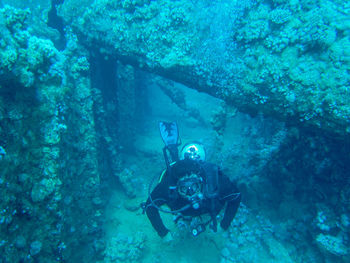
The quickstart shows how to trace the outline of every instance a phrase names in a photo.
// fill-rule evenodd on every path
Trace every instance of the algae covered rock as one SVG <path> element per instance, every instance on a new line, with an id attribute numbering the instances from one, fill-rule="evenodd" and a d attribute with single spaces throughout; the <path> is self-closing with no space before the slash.
<path id="1" fill-rule="evenodd" d="M 323 249 L 332 254 L 338 256 L 344 256 L 349 254 L 349 250 L 347 246 L 345 244 L 342 238 L 340 237 L 324 234 L 320 233 L 322 234 L 317 235 L 316 240 L 317 244 Z"/>
<path id="2" fill-rule="evenodd" d="M 47 197 L 54 192 L 56 183 L 54 180 L 50 179 L 43 179 L 43 180 L 33 186 L 31 193 L 31 197 L 33 201 L 34 202 L 38 202 L 42 201 Z"/>
<path id="3" fill-rule="evenodd" d="M 140 192 L 142 185 L 143 187 L 143 183 L 142 179 L 137 176 L 139 170 L 137 166 L 135 165 L 130 166 L 132 167 L 126 168 L 122 171 L 122 172 L 118 174 L 118 179 L 119 179 L 124 190 L 126 194 L 129 198 L 133 198 L 137 196 Z"/>
<path id="4" fill-rule="evenodd" d="M 17 236 L 15 240 L 15 247 L 19 249 L 24 249 L 26 246 L 27 242 L 24 236 L 20 235 L 21 236 Z"/>
<path id="5" fill-rule="evenodd" d="M 89 78 L 89 62 L 83 48 L 77 44 L 77 39 L 71 31 L 68 37 L 69 42 L 65 50 L 58 51 L 45 33 L 45 27 L 40 30 L 40 24 L 45 26 L 45 12 L 41 13 L 52 1 L 42 1 L 42 6 L 36 1 L 2 1 L 0 11 L 0 98 L 1 139 L 0 144 L 6 151 L 1 152 L 1 168 L 0 191 L 2 196 L 1 207 L 7 208 L 1 212 L 1 232 L 0 261 L 15 262 L 33 261 L 48 262 L 56 261 L 58 257 L 71 259 L 82 256 L 74 249 L 78 246 L 72 241 L 93 238 L 86 233 L 98 234 L 101 229 L 101 213 L 95 209 L 99 197 L 99 180 L 97 171 L 93 111 L 93 100 Z M 61 202 L 62 197 L 75 193 L 74 200 L 67 205 Z M 75 114 L 67 114 L 68 105 Z M 36 7 L 32 9 L 21 9 L 21 7 Z M 3 4 L 13 2 L 13 6 Z M 65 130 L 71 130 L 68 136 Z M 82 191 L 79 187 L 85 187 Z"/>
<path id="6" fill-rule="evenodd" d="M 146 238 L 145 234 L 141 232 L 137 232 L 132 236 L 128 236 L 123 234 L 119 234 L 111 239 L 107 246 L 104 253 L 105 257 L 103 262 L 109 263 L 110 262 L 124 262 L 128 263 L 137 262 L 141 260 L 144 247 L 145 238 Z"/>
<path id="7" fill-rule="evenodd" d="M 33 257 L 34 256 L 40 253 L 40 252 L 42 248 L 42 242 L 41 242 L 37 240 L 35 241 L 33 241 L 30 245 L 30 253 Z"/>

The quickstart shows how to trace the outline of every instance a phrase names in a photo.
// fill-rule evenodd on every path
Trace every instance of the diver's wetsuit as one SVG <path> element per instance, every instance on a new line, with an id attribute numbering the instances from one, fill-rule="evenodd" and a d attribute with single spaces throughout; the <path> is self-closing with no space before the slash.
<path id="1" fill-rule="evenodd" d="M 171 166 L 171 172 L 166 171 L 160 182 L 151 193 L 151 197 L 154 203 L 159 207 L 165 204 L 173 211 L 180 209 L 192 203 L 179 195 L 175 187 L 177 186 L 178 179 L 188 174 L 194 173 L 200 175 L 206 183 L 208 171 L 213 169 L 208 169 L 205 167 L 213 167 L 215 165 L 186 159 L 177 162 Z M 223 229 L 227 230 L 235 215 L 239 206 L 241 198 L 240 194 L 236 195 L 231 195 L 239 192 L 237 188 L 219 169 L 218 172 L 218 190 L 215 198 L 210 198 L 205 197 L 200 203 L 199 209 L 195 209 L 191 206 L 181 212 L 182 215 L 187 216 L 198 216 L 204 214 L 210 214 L 214 219 L 227 202 L 226 210 L 220 224 Z M 147 215 L 152 225 L 161 237 L 165 236 L 169 231 L 164 225 L 157 208 L 152 205 L 150 198 L 149 197 L 145 205 Z"/>

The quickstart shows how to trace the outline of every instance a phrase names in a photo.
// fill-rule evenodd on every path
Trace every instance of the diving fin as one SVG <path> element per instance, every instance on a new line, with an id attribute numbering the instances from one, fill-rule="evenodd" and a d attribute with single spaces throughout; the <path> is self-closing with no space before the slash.
<path id="1" fill-rule="evenodd" d="M 169 167 L 169 161 L 166 152 L 167 149 L 170 153 L 172 161 L 178 161 L 178 151 L 177 147 L 181 144 L 181 140 L 179 138 L 179 132 L 178 127 L 176 122 L 168 122 L 163 121 L 159 122 L 159 128 L 162 139 L 165 145 L 163 151 L 167 167 Z"/>
<path id="2" fill-rule="evenodd" d="M 166 146 L 173 145 L 175 144 L 176 145 L 178 144 L 179 134 L 178 128 L 176 122 L 166 122 L 163 121 L 159 122 L 159 127 L 161 135 L 162 138 Z"/>

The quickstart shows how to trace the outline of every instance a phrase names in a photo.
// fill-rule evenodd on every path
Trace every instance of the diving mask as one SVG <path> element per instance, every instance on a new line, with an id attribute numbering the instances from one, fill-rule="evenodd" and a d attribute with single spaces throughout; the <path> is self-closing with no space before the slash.
<path id="1" fill-rule="evenodd" d="M 203 180 L 201 177 L 196 174 L 192 173 L 192 174 L 184 176 L 178 181 L 177 188 L 180 195 L 180 196 L 184 198 L 192 201 L 194 198 L 201 194 L 202 190 Z"/>

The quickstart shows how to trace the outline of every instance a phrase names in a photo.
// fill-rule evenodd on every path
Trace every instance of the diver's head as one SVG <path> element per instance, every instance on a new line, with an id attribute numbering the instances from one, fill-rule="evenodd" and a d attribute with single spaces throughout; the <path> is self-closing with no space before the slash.
<path id="1" fill-rule="evenodd" d="M 195 173 L 191 173 L 180 178 L 177 184 L 178 194 L 179 192 L 180 196 L 188 200 L 192 201 L 196 199 L 200 199 L 201 194 L 202 196 L 203 181 L 202 177 Z"/>
<path id="2" fill-rule="evenodd" d="M 188 159 L 200 161 L 205 161 L 206 153 L 205 155 L 205 150 L 202 144 L 197 142 L 192 142 L 184 145 L 180 153 L 180 158 L 181 160 Z"/>

